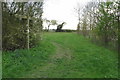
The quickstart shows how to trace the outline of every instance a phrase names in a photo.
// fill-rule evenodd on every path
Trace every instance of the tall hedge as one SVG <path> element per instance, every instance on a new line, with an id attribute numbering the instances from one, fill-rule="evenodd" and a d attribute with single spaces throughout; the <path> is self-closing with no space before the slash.
<path id="1" fill-rule="evenodd" d="M 31 18 L 30 21 L 30 25 L 29 29 L 30 29 L 29 35 L 30 39 L 30 47 L 33 47 L 37 45 L 40 40 L 40 36 L 41 35 L 37 36 L 42 30 L 42 18 L 41 18 L 43 10 L 42 12 L 42 4 L 44 3 L 40 2 L 15 2 L 17 3 L 13 2 L 11 3 L 5 2 L 7 3 L 3 2 L 2 5 L 2 15 L 3 13 L 2 18 L 2 46 L 3 50 L 7 51 L 8 50 L 12 50 L 12 51 L 16 49 L 23 49 L 27 48 L 27 18 L 23 18 L 26 17 L 28 13 L 29 14 Z M 29 12 L 26 10 L 30 9 L 31 11 Z"/>

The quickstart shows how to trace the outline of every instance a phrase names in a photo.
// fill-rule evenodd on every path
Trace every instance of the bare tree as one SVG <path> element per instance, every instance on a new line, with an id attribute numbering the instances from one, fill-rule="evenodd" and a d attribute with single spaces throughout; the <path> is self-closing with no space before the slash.
<path id="1" fill-rule="evenodd" d="M 80 32 L 80 26 L 81 22 L 80 24 L 81 18 L 81 14 L 82 10 L 79 3 L 78 2 L 76 8 L 74 8 L 77 15 L 78 19 L 77 31 L 78 35 Z"/>
<path id="2" fill-rule="evenodd" d="M 50 26 L 53 25 L 57 25 L 57 21 L 55 20 L 49 20 L 45 19 L 43 20 L 47 23 L 48 27 L 47 31 L 49 31 Z"/>

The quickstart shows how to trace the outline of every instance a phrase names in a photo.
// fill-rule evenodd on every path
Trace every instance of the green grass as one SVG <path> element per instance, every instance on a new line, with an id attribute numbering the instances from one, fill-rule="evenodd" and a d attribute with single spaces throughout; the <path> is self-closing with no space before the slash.
<path id="1" fill-rule="evenodd" d="M 24 76 L 26 74 L 30 72 L 28 71 L 30 71 L 37 68 L 38 67 L 42 66 L 43 65 L 47 62 L 49 56 L 53 54 L 55 50 L 55 47 L 50 43 L 46 41 L 42 41 L 41 44 L 34 48 L 32 48 L 28 51 L 29 50 L 17 50 L 13 52 L 3 52 L 3 77 L 6 78 L 11 78 L 15 77 L 15 78 Z"/>
<path id="2" fill-rule="evenodd" d="M 43 35 L 43 39 L 42 43 L 38 46 L 34 48 L 31 48 L 30 51 L 26 50 L 17 50 L 14 52 L 4 52 L 3 55 L 3 77 L 39 77 L 58 78 L 117 78 L 118 76 L 118 64 L 118 58 L 117 53 L 116 53 L 104 48 L 104 47 L 93 44 L 87 39 L 80 35 L 78 35 L 74 33 L 46 33 Z M 69 59 L 66 57 L 70 55 L 72 57 Z M 56 56 L 53 58 L 51 58 L 51 56 Z M 59 56 L 62 58 L 55 58 Z M 58 54 L 63 54 L 62 56 Z M 57 51 L 57 56 L 56 54 Z"/>
<path id="3" fill-rule="evenodd" d="M 114 78 L 118 76 L 118 71 L 117 73 L 118 69 L 117 70 L 118 66 L 118 60 L 117 53 L 113 52 L 109 50 L 91 43 L 90 41 L 82 36 L 71 33 L 53 33 L 49 34 L 50 33 L 46 34 L 45 35 L 45 39 L 51 42 L 52 41 L 53 41 L 62 45 L 65 47 L 69 48 L 72 52 L 72 60 L 68 62 L 67 61 L 63 59 L 62 62 L 63 65 L 58 65 L 57 69 L 55 70 L 59 71 L 57 70 L 61 71 L 62 69 L 65 75 L 62 76 L 64 77 L 69 77 L 74 78 L 72 77 L 83 78 L 106 78 L 104 77 L 110 78 Z M 55 74 L 56 76 L 56 72 L 54 75 L 54 71 L 53 73 L 52 76 L 53 78 Z M 62 77 L 61 75 L 60 77 Z M 66 66 L 63 66 L 64 65 Z"/>

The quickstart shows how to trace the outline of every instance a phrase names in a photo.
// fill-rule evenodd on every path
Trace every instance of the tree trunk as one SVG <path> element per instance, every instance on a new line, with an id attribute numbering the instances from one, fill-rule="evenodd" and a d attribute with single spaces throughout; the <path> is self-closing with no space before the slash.
<path id="1" fill-rule="evenodd" d="M 28 24 L 27 31 L 27 48 L 29 51 L 29 15 L 28 17 L 28 21 L 27 26 Z"/>
<path id="2" fill-rule="evenodd" d="M 105 26 L 104 39 L 104 45 L 107 46 L 108 46 L 109 41 L 108 36 L 110 35 L 107 34 L 108 30 L 108 28 L 107 30 L 108 25 Z"/>
<path id="3" fill-rule="evenodd" d="M 120 26 L 119 23 L 120 25 L 119 19 L 119 15 L 118 18 L 118 52 L 120 56 Z"/>
<path id="4" fill-rule="evenodd" d="M 50 25 L 49 23 L 47 32 L 49 32 L 49 29 Z"/>
<path id="5" fill-rule="evenodd" d="M 2 50 L 2 2 L 0 2 L 0 50 Z"/>
<path id="6" fill-rule="evenodd" d="M 91 38 L 91 33 L 92 29 L 91 22 L 92 21 L 91 18 L 92 18 L 90 13 L 90 31 L 88 31 L 89 38 Z"/>
<path id="7" fill-rule="evenodd" d="M 77 34 L 80 34 L 80 22 L 77 26 Z"/>

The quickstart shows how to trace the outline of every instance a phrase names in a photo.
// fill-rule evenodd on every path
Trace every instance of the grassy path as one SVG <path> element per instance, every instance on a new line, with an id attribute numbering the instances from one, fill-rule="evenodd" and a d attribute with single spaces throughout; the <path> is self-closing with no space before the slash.
<path id="1" fill-rule="evenodd" d="M 66 59 L 68 62 L 71 58 L 71 52 L 69 48 L 66 48 L 59 44 L 54 42 L 51 43 L 56 47 L 56 51 L 54 55 L 51 55 L 47 64 L 41 67 L 40 67 L 33 72 L 34 71 L 31 72 L 27 75 L 25 76 L 34 78 L 38 77 L 37 78 L 43 77 L 41 78 L 48 78 L 51 74 L 51 72 L 55 71 L 56 67 L 57 67 L 59 66 L 55 63 L 58 62 L 63 59 Z M 53 76 L 54 78 L 54 75 Z"/>
<path id="2" fill-rule="evenodd" d="M 116 53 L 114 53 L 108 50 L 103 47 L 100 47 L 93 44 L 88 40 L 81 36 L 75 35 L 77 34 L 69 33 L 46 33 L 44 39 L 50 42 L 56 47 L 56 51 L 55 52 L 49 59 L 47 64 L 43 66 L 38 68 L 38 69 L 33 72 L 28 76 L 26 77 L 32 77 L 55 78 L 90 78 L 98 78 L 113 77 L 117 77 L 117 58 Z M 32 74 L 34 75 L 31 75 Z"/>
<path id="3" fill-rule="evenodd" d="M 98 46 L 92 43 L 87 39 L 82 36 L 78 35 L 74 33 L 45 33 L 43 37 L 43 41 L 42 42 L 38 47 L 32 48 L 29 51 L 25 50 L 17 50 L 16 52 L 10 53 L 12 52 L 7 52 L 7 53 L 3 55 L 3 68 L 4 72 L 3 77 L 13 77 L 36 78 L 117 78 L 118 76 L 118 58 L 117 53 L 111 51 L 101 46 Z M 19 57 L 18 55 L 19 52 Z M 15 74 L 10 74 L 13 73 Z"/>
<path id="4" fill-rule="evenodd" d="M 71 54 L 72 56 L 71 51 L 69 48 L 64 47 L 61 45 L 57 43 L 53 42 L 53 44 L 56 48 L 56 53 L 53 57 L 53 60 L 55 58 L 56 59 L 60 59 L 65 58 L 70 60 L 71 58 Z"/>

